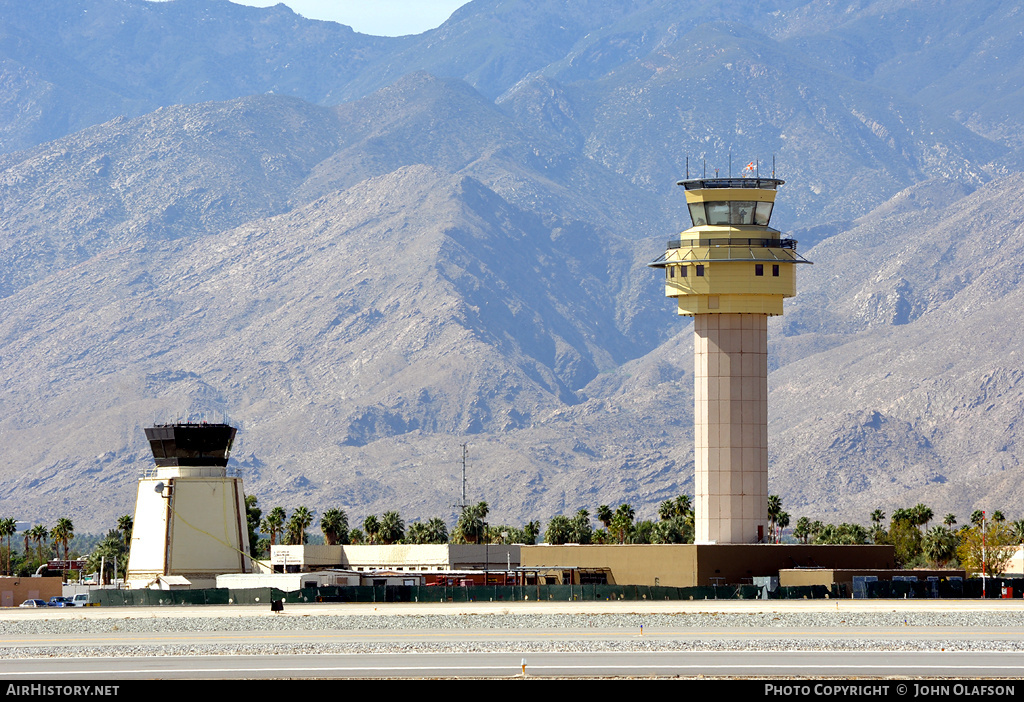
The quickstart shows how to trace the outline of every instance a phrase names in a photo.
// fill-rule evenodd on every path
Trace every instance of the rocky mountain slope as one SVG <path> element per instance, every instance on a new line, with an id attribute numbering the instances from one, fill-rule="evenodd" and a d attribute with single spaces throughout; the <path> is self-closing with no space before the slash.
<path id="1" fill-rule="evenodd" d="M 490 502 L 493 520 L 517 523 L 605 503 L 630 502 L 649 518 L 660 500 L 692 490 L 691 328 L 664 298 L 657 274 L 645 266 L 688 221 L 677 178 L 734 168 L 754 159 L 786 180 L 772 223 L 795 236 L 814 265 L 801 267 L 797 296 L 770 326 L 772 485 L 794 516 L 866 520 L 869 511 L 926 502 L 937 512 L 1012 508 L 1018 495 L 1019 335 L 1015 311 L 1021 260 L 1019 111 L 1013 110 L 1022 20 L 1003 2 L 947 6 L 948 18 L 915 2 L 867 2 L 849 7 L 793 0 L 756 5 L 669 0 L 570 3 L 559 0 L 475 0 L 432 33 L 396 39 L 369 37 L 277 7 L 259 11 L 217 0 L 0 4 L 0 362 L 0 431 L 6 459 L 0 471 L 0 513 L 45 521 L 73 512 L 78 529 L 100 531 L 133 506 L 136 472 L 149 462 L 141 428 L 151 422 L 224 417 L 241 425 L 233 462 L 264 506 L 345 507 L 354 518 L 397 508 L 409 519 L 451 516 L 460 491 L 461 443 L 470 444 L 470 499 Z"/>

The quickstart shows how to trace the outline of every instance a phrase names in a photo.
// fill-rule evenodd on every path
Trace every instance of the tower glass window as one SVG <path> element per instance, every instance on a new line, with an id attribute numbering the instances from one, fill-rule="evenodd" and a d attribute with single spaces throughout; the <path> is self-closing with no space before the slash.
<path id="1" fill-rule="evenodd" d="M 730 224 L 737 225 L 750 225 L 754 223 L 754 214 L 756 203 L 752 201 L 730 201 Z"/>
<path id="2" fill-rule="evenodd" d="M 756 206 L 756 210 L 754 216 L 754 224 L 760 226 L 767 226 L 769 223 L 773 205 L 771 202 L 759 202 Z"/>
<path id="3" fill-rule="evenodd" d="M 725 200 L 720 202 L 709 202 L 705 203 L 708 217 L 708 224 L 713 225 L 725 225 L 729 224 L 729 219 L 730 203 Z"/>

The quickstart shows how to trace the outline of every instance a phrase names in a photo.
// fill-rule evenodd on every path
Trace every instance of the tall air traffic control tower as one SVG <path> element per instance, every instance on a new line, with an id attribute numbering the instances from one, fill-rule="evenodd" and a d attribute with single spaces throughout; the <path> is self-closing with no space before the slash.
<path id="1" fill-rule="evenodd" d="M 796 240 L 786 239 L 769 224 L 780 179 L 755 177 L 740 178 L 704 178 L 681 180 L 693 226 L 668 243 L 666 252 L 649 266 L 664 269 L 666 295 L 678 299 L 678 314 L 694 317 L 695 397 L 694 433 L 695 455 L 695 543 L 745 544 L 768 541 L 767 358 L 767 317 L 783 314 L 783 298 L 795 296 L 795 263 L 809 263 L 796 252 Z"/>

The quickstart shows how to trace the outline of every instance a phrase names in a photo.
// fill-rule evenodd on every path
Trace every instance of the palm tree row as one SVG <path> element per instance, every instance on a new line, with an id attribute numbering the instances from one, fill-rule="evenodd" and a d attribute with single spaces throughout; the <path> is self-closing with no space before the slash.
<path id="1" fill-rule="evenodd" d="M 802 517 L 797 521 L 793 536 L 803 543 L 828 544 L 885 544 L 894 546 L 897 565 L 904 567 L 916 567 L 920 566 L 947 567 L 960 566 L 970 570 L 993 572 L 1006 565 L 1012 552 L 1020 545 L 1024 545 L 1024 519 L 1007 524 L 1005 515 L 997 509 L 988 519 L 982 510 L 975 510 L 971 515 L 968 524 L 955 528 L 958 522 L 956 514 L 948 513 L 942 518 L 942 524 L 928 527 L 936 518 L 933 510 L 924 504 L 920 503 L 912 507 L 895 509 L 889 517 L 889 526 L 885 526 L 886 514 L 882 509 L 876 509 L 870 515 L 871 528 L 845 523 L 837 525 L 827 524 Z"/>
<path id="2" fill-rule="evenodd" d="M 22 532 L 24 552 L 18 559 L 19 566 L 15 567 L 15 556 L 13 548 L 13 538 L 17 531 L 17 521 L 13 518 L 0 518 L 0 546 L 4 551 L 2 565 L 5 574 L 12 575 L 18 570 L 25 573 L 30 569 L 31 561 L 35 562 L 33 568 L 44 563 L 49 555 L 61 556 L 62 550 L 65 563 L 69 560 L 69 543 L 75 536 L 73 523 L 70 518 L 64 517 L 58 519 L 54 527 L 48 528 L 42 524 L 35 525 Z"/>
<path id="3" fill-rule="evenodd" d="M 595 530 L 591 524 L 589 511 L 584 508 L 579 509 L 572 517 L 557 515 L 551 518 L 544 533 L 545 541 L 550 544 L 625 544 L 654 543 L 693 543 L 694 517 L 691 499 L 688 495 L 681 495 L 675 498 L 663 501 L 658 508 L 658 521 L 648 520 L 636 521 L 635 509 L 626 502 L 614 509 L 604 503 L 596 508 L 595 517 L 601 526 Z"/>

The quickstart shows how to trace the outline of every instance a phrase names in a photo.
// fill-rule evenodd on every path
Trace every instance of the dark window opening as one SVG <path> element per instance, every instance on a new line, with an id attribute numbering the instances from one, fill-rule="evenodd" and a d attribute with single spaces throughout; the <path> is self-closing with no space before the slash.
<path id="1" fill-rule="evenodd" d="M 777 278 L 780 274 L 780 266 L 776 264 L 772 266 L 772 275 Z"/>
<path id="2" fill-rule="evenodd" d="M 764 274 L 764 269 L 763 264 L 755 264 L 755 275 L 758 276 L 763 276 Z"/>
<path id="3" fill-rule="evenodd" d="M 700 277 L 704 276 L 704 265 L 702 265 L 698 264 L 697 266 L 696 264 L 696 275 Z"/>
<path id="4" fill-rule="evenodd" d="M 681 266 L 680 269 L 680 273 L 681 277 L 688 277 L 688 267 L 686 266 Z"/>

